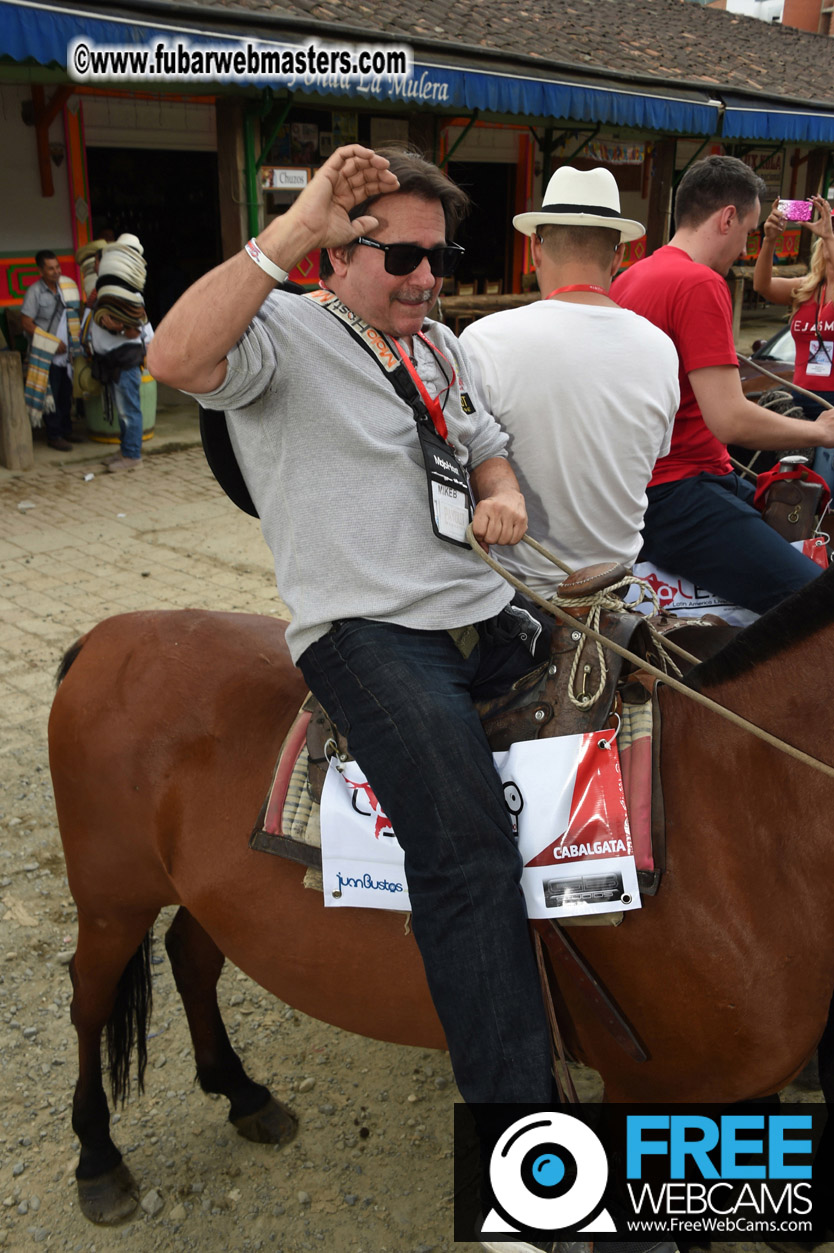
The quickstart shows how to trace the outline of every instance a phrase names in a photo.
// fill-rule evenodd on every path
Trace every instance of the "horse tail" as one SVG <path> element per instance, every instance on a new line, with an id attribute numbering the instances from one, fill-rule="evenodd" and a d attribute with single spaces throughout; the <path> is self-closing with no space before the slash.
<path id="1" fill-rule="evenodd" d="M 84 635 L 74 642 L 65 653 L 59 665 L 55 678 L 55 685 L 57 689 L 66 676 L 69 670 L 79 654 L 88 636 Z"/>
<path id="2" fill-rule="evenodd" d="M 122 973 L 118 984 L 114 1006 L 105 1027 L 111 1091 L 114 1103 L 124 1103 L 129 1095 L 131 1086 L 130 1072 L 132 1055 L 136 1048 L 137 1084 L 140 1094 L 144 1091 L 144 1077 L 147 1060 L 147 1030 L 152 1010 L 153 991 L 150 965 L 152 938 L 150 929 Z"/>

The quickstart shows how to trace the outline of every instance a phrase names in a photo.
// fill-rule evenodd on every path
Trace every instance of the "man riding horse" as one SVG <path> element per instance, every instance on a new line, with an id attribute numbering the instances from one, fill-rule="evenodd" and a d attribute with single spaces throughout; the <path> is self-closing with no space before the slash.
<path id="1" fill-rule="evenodd" d="M 231 440 L 275 560 L 279 589 L 293 616 L 286 636 L 294 660 L 367 775 L 405 851 L 413 925 L 461 1094 L 467 1102 L 550 1102 L 553 1097 L 548 1031 L 519 881 L 521 866 L 500 784 L 473 700 L 507 688 L 533 664 L 529 647 L 541 624 L 510 605 L 509 587 L 473 554 L 464 540 L 468 520 L 481 544 L 516 544 L 527 529 L 524 502 L 505 455 L 506 435 L 473 397 L 469 363 L 452 333 L 426 317 L 463 251 L 450 241 L 468 198 L 435 167 L 413 153 L 377 153 L 353 144 L 334 153 L 295 202 L 240 253 L 198 281 L 167 314 L 154 340 L 149 365 L 156 377 L 195 396 L 208 409 L 226 410 Z M 309 297 L 278 288 L 293 266 L 320 247 L 322 290 Z"/>

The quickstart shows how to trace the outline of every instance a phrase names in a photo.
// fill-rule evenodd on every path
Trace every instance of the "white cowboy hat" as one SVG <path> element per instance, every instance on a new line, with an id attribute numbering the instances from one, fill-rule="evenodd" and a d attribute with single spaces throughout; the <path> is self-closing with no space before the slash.
<path id="1" fill-rule="evenodd" d="M 93 261 L 96 255 L 103 250 L 106 246 L 107 241 L 103 239 L 98 239 L 90 242 L 78 249 L 76 253 L 76 262 L 80 265 L 86 261 Z"/>
<path id="2" fill-rule="evenodd" d="M 548 183 L 542 209 L 517 215 L 513 219 L 513 226 L 523 234 L 533 235 L 540 225 L 597 226 L 620 230 L 620 242 L 631 242 L 645 235 L 645 227 L 637 221 L 623 218 L 621 213 L 618 187 L 612 174 L 602 167 L 585 172 L 565 165 L 555 172 Z"/>
<path id="3" fill-rule="evenodd" d="M 140 291 L 136 292 L 129 289 L 116 283 L 98 285 L 97 291 L 98 297 L 109 296 L 113 297 L 131 304 L 140 305 L 144 304 L 144 294 Z"/>
<path id="4" fill-rule="evenodd" d="M 144 251 L 142 245 L 138 238 L 134 234 L 126 233 L 122 233 L 115 242 L 119 245 L 129 247 L 133 249 L 142 256 Z"/>

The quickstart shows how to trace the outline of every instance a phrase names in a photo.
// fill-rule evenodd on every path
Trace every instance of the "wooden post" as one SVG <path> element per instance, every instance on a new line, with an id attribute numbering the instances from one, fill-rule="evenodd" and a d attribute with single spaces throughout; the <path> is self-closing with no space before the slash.
<path id="1" fill-rule="evenodd" d="M 654 142 L 651 159 L 652 167 L 648 211 L 646 252 L 647 256 L 666 243 L 673 232 L 670 228 L 670 211 L 675 169 L 676 140 L 672 138 L 663 138 Z"/>
<path id="2" fill-rule="evenodd" d="M 241 103 L 220 97 L 216 103 L 217 149 L 222 259 L 227 259 L 240 252 L 248 238 L 247 229 L 248 225 L 245 188 L 245 161 L 243 143 L 243 109 Z"/>
<path id="3" fill-rule="evenodd" d="M 34 465 L 32 432 L 26 409 L 21 360 L 20 355 L 14 351 L 0 352 L 0 464 L 11 470 L 31 470 Z"/>

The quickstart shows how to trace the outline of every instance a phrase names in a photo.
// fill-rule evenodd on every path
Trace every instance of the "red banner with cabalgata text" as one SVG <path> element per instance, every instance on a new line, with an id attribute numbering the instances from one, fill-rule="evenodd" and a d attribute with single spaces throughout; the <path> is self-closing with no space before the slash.
<path id="1" fill-rule="evenodd" d="M 606 731 L 516 743 L 505 752 L 494 754 L 523 859 L 522 886 L 530 918 L 542 918 L 640 908 L 634 856 L 619 761 L 614 732 Z"/>

